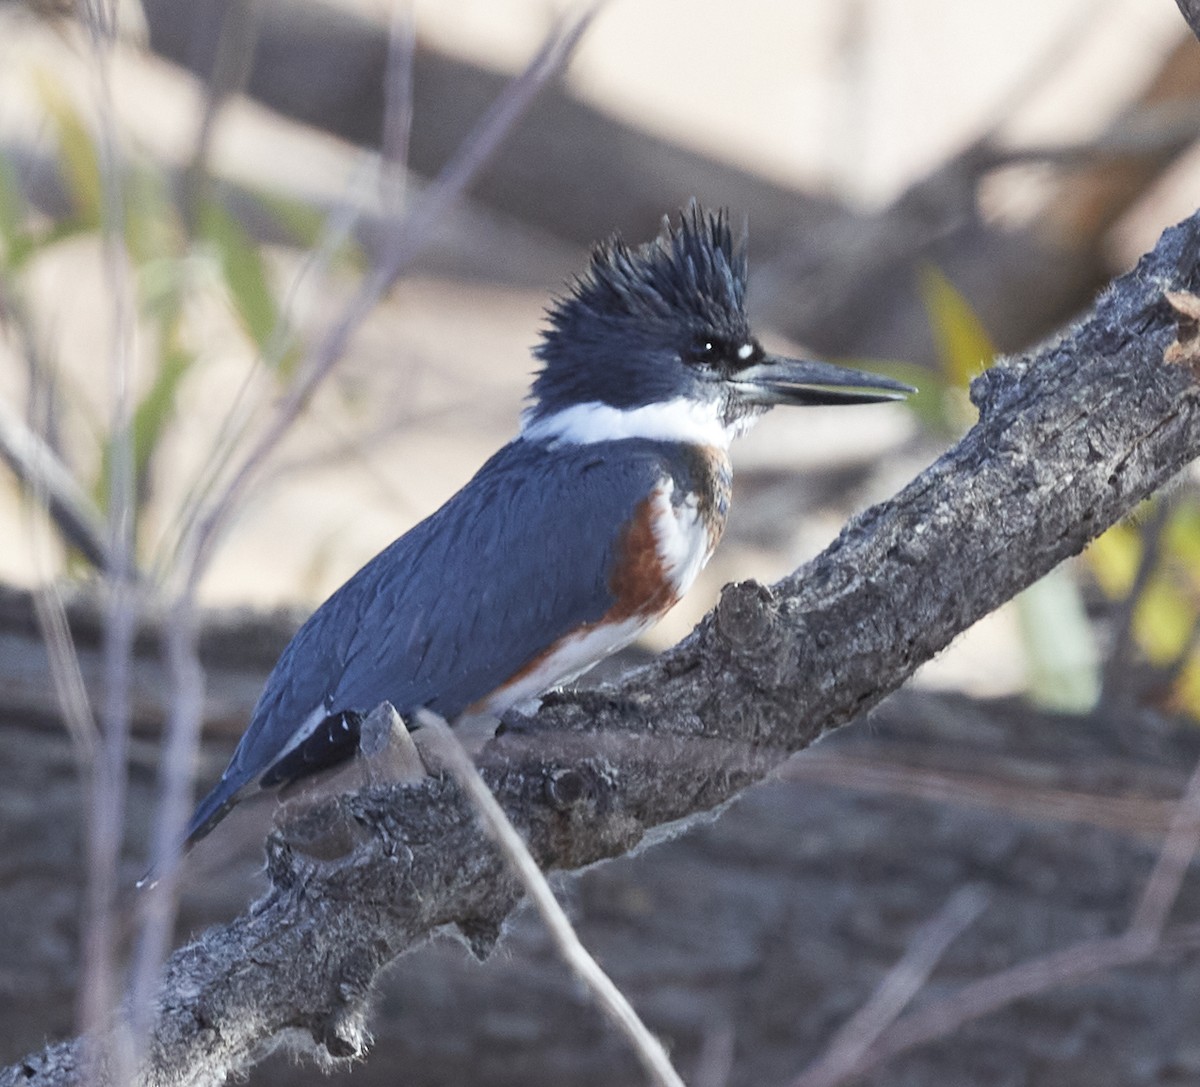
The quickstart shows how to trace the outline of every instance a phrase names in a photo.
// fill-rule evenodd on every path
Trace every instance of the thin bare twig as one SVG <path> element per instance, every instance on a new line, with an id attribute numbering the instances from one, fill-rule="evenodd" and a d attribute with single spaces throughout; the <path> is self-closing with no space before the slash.
<path id="1" fill-rule="evenodd" d="M 460 743 L 443 719 L 422 709 L 416 714 L 421 726 L 437 736 L 439 742 L 438 755 L 473 804 L 490 836 L 495 840 L 547 927 L 560 955 L 587 988 L 605 1015 L 627 1038 L 653 1082 L 661 1087 L 684 1087 L 683 1081 L 673 1067 L 661 1043 L 646 1027 L 628 1001 L 582 944 L 536 862 Z"/>
<path id="2" fill-rule="evenodd" d="M 39 580 L 43 586 L 33 593 L 34 608 L 41 638 L 46 648 L 57 701 L 72 741 L 81 777 L 87 773 L 95 759 L 99 740 L 99 731 L 95 720 L 67 619 L 62 597 L 49 575 L 45 574 Z"/>
<path id="3" fill-rule="evenodd" d="M 1134 621 L 1138 606 L 1160 562 L 1164 534 L 1175 505 L 1170 494 L 1161 497 L 1155 505 L 1150 517 L 1141 527 L 1142 550 L 1132 585 L 1116 611 L 1113 620 L 1115 631 L 1112 647 L 1104 666 L 1102 688 L 1097 707 L 1108 716 L 1114 716 L 1130 703 L 1133 694 L 1128 691 L 1130 660 L 1134 642 Z"/>
<path id="4" fill-rule="evenodd" d="M 101 225 L 104 267 L 110 293 L 113 322 L 109 350 L 109 398 L 108 542 L 110 565 L 106 577 L 103 647 L 104 692 L 101 707 L 101 745 L 92 769 L 89 793 L 87 877 L 80 1014 L 89 1042 L 88 1066 L 98 1075 L 100 1067 L 110 1069 L 118 1082 L 128 1082 L 135 1068 L 125 1032 L 103 1034 L 99 1031 L 112 1013 L 117 982 L 117 956 L 114 912 L 126 801 L 132 648 L 136 627 L 136 566 L 134 546 L 135 493 L 132 420 L 134 310 L 124 244 L 124 195 L 110 69 L 118 22 L 115 4 L 94 0 L 85 5 L 94 98 L 98 122 L 97 143 L 102 199 Z"/>
<path id="5" fill-rule="evenodd" d="M 1129 926 L 1129 933 L 1138 935 L 1152 945 L 1159 940 L 1171 910 L 1178 897 L 1186 872 L 1200 847 L 1200 764 L 1196 765 L 1183 795 L 1177 803 L 1170 825 Z"/>
<path id="6" fill-rule="evenodd" d="M 23 299 L 13 285 L 0 278 L 0 324 L 12 327 L 27 366 L 29 381 L 27 421 L 6 403 L 0 400 L 0 458 L 7 463 L 20 484 L 45 506 L 63 538 L 101 572 L 110 566 L 103 519 L 95 504 L 57 453 L 52 440 L 55 419 L 53 388 L 31 318 Z"/>
<path id="7" fill-rule="evenodd" d="M 1164 928 L 1187 871 L 1200 847 L 1200 763 L 1175 807 L 1173 819 L 1128 928 L 1118 936 L 1086 941 L 985 976 L 877 1031 L 867 1045 L 857 1045 L 848 1025 L 837 1037 L 845 1039 L 843 1059 L 833 1063 L 836 1039 L 827 1058 L 793 1082 L 793 1087 L 830 1087 L 852 1081 L 911 1048 L 947 1036 L 974 1020 L 999 1011 L 1016 1001 L 1079 982 L 1098 973 L 1142 962 L 1157 954 L 1200 947 L 1200 925 L 1183 926 L 1168 933 Z"/>
<path id="8" fill-rule="evenodd" d="M 906 765 L 884 756 L 872 757 L 816 749 L 808 751 L 803 759 L 789 761 L 779 772 L 783 780 L 820 783 L 881 795 L 898 795 L 975 808 L 1005 812 L 1019 811 L 1027 817 L 1099 827 L 1122 834 L 1159 839 L 1166 833 L 1175 809 L 1175 801 L 1143 794 L 1118 796 L 1037 785 L 1006 776 L 998 765 L 990 774 L 986 763 L 976 766 L 976 772 L 959 772 L 946 769 Z"/>
<path id="9" fill-rule="evenodd" d="M 1082 981 L 1099 973 L 1140 962 L 1159 952 L 1179 952 L 1200 947 L 1200 926 L 1189 926 L 1177 930 L 1151 950 L 1141 939 L 1131 939 L 1129 933 L 1108 938 L 1086 941 L 1060 951 L 1030 960 L 967 985 L 945 998 L 928 1004 L 896 1023 L 869 1048 L 842 1082 L 862 1075 L 911 1048 L 945 1037 L 973 1021 L 1001 1010 L 1014 1002 Z"/>
<path id="10" fill-rule="evenodd" d="M 21 480 L 31 491 L 33 500 L 30 512 L 29 551 L 35 566 L 37 587 L 32 596 L 39 634 L 46 651 L 56 699 L 69 734 L 80 780 L 86 780 L 96 760 L 100 741 L 100 734 L 80 665 L 61 592 L 49 563 L 49 521 L 53 516 L 54 500 L 48 492 L 54 476 L 61 472 L 64 477 L 59 483 L 67 494 L 78 485 L 36 430 L 21 423 L 29 443 L 26 452 L 28 475 Z M 40 426 L 39 412 L 44 407 L 36 384 L 31 388 L 30 411 L 35 426 Z M 107 553 L 99 511 L 95 511 L 93 531 L 96 544 Z M 0 426 L 8 408 L 0 401 Z M 62 521 L 56 521 L 59 531 L 63 531 Z"/>
<path id="11" fill-rule="evenodd" d="M 210 188 L 209 159 L 217 121 L 225 104 L 243 87 L 249 74 L 259 27 L 256 11 L 257 5 L 244 0 L 223 6 L 212 67 L 207 76 L 203 108 L 190 158 L 184 174 L 185 213 L 194 226 L 199 220 Z"/>
<path id="12" fill-rule="evenodd" d="M 150 869 L 157 876 L 155 884 L 147 888 L 141 901 L 140 931 L 133 964 L 128 1004 L 135 1059 L 138 1063 L 149 1032 L 153 998 L 170 945 L 177 909 L 180 848 L 192 797 L 192 772 L 198 751 L 204 710 L 205 674 L 199 658 L 194 602 L 186 597 L 175 602 L 166 624 L 165 641 L 167 668 L 171 683 L 170 711 L 159 761 L 159 792 L 154 829 Z"/>
<path id="13" fill-rule="evenodd" d="M 110 570 L 111 560 L 100 513 L 73 475 L 44 440 L 33 430 L 4 402 L 0 399 L 0 458 L 7 463 L 19 482 L 42 501 L 65 540 L 80 551 L 88 561 L 100 571 Z"/>
<path id="14" fill-rule="evenodd" d="M 307 405 L 316 390 L 343 355 L 349 341 L 366 316 L 398 278 L 425 249 L 439 220 L 460 198 L 544 85 L 562 70 L 603 1 L 597 0 L 560 29 L 553 31 L 524 72 L 514 79 L 422 198 L 385 240 L 379 258 L 339 317 L 299 369 L 297 379 L 259 439 L 232 478 L 197 523 L 188 556 L 190 585 L 195 585 L 208 564 L 216 538 L 250 482 Z"/>
<path id="15" fill-rule="evenodd" d="M 385 214 L 398 215 L 404 204 L 408 159 L 413 113 L 413 86 L 416 36 L 411 0 L 399 0 L 394 6 L 389 35 L 388 61 L 385 73 L 385 110 L 381 149 L 382 157 L 387 168 L 384 173 L 384 195 L 383 206 Z"/>
<path id="16" fill-rule="evenodd" d="M 846 1022 L 829 1043 L 823 1055 L 792 1083 L 792 1087 L 834 1087 L 854 1071 L 869 1049 L 920 992 L 950 944 L 977 919 L 987 905 L 987 896 L 981 888 L 968 886 L 956 891 L 937 914 L 917 930 L 902 956 L 887 973 L 866 1003 Z"/>

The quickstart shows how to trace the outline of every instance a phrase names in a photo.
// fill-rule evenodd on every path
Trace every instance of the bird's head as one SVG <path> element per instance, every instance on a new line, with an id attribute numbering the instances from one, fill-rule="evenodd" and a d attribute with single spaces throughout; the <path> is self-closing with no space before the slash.
<path id="1" fill-rule="evenodd" d="M 523 432 L 526 436 L 600 441 L 603 437 L 638 436 L 702 440 L 725 445 L 764 411 L 777 404 L 852 404 L 901 399 L 913 389 L 887 378 L 812 361 L 790 359 L 766 353 L 751 331 L 745 308 L 746 260 L 744 241 L 735 242 L 726 212 L 707 212 L 694 203 L 673 222 L 666 220 L 658 238 L 633 250 L 617 238 L 596 247 L 588 268 L 548 310 L 548 325 L 535 352 L 543 365 L 533 384 Z"/>

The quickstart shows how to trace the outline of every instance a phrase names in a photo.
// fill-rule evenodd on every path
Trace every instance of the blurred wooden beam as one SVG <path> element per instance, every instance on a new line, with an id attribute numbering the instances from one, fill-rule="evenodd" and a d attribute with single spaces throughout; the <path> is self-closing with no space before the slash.
<path id="1" fill-rule="evenodd" d="M 544 91 L 472 190 L 478 201 L 576 243 L 589 244 L 618 230 L 634 238 L 655 234 L 662 215 L 696 197 L 710 204 L 753 210 L 755 227 L 764 234 L 786 223 L 827 221 L 841 210 L 835 201 L 804 194 L 659 139 L 579 101 L 559 85 Z M 245 79 L 246 94 L 280 114 L 366 147 L 379 147 L 383 125 L 388 36 L 387 27 L 315 0 L 275 0 L 256 7 L 255 48 Z M 508 82 L 508 75 L 454 58 L 418 42 L 414 63 L 413 125 L 408 161 L 417 174 L 432 176 L 440 169 Z M 207 80 L 216 62 L 223 20 L 246 0 L 144 0 L 151 50 Z"/>

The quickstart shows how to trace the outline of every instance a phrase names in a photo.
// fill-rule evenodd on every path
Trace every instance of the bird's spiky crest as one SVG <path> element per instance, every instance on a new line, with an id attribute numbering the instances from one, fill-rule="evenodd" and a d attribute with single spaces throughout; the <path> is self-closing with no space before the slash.
<path id="1" fill-rule="evenodd" d="M 551 327 L 547 338 L 590 317 L 677 321 L 690 317 L 698 326 L 711 325 L 719 329 L 744 322 L 746 266 L 745 245 L 734 240 L 726 210 L 708 212 L 694 202 L 679 214 L 677 224 L 664 216 L 662 231 L 654 240 L 632 249 L 617 236 L 594 247 L 588 269 L 572 283 L 569 294 L 555 301 L 547 313 Z"/>
<path id="2" fill-rule="evenodd" d="M 745 310 L 746 260 L 744 237 L 735 240 L 726 210 L 707 211 L 694 201 L 673 220 L 665 216 L 660 234 L 648 243 L 632 248 L 616 236 L 594 248 L 588 267 L 547 310 L 548 326 L 534 352 L 544 365 L 533 386 L 533 399 L 546 409 L 560 401 L 587 398 L 584 386 L 600 380 L 621 381 L 624 361 L 637 362 L 645 351 L 685 343 L 689 337 L 715 336 L 737 342 L 751 335 Z"/>

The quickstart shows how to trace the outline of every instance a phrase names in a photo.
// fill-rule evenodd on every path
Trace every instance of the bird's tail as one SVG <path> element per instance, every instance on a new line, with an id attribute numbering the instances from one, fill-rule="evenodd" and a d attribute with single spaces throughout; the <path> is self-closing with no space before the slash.
<path id="1" fill-rule="evenodd" d="M 237 803 L 241 786 L 223 776 L 218 783 L 199 803 L 189 823 L 182 843 L 179 848 L 179 854 L 184 855 L 214 828 Z M 162 874 L 158 867 L 152 867 L 137 881 L 138 890 L 152 887 L 158 882 Z"/>
<path id="2" fill-rule="evenodd" d="M 188 850 L 211 831 L 237 803 L 242 784 L 223 776 L 217 784 L 199 803 L 188 825 L 184 842 L 184 851 Z"/>

